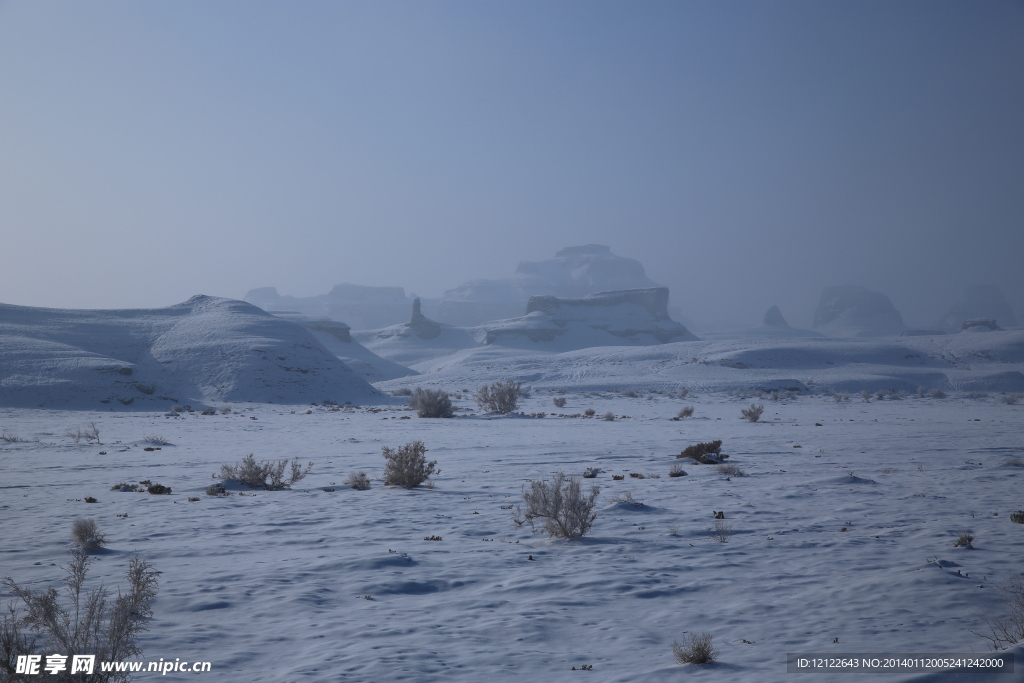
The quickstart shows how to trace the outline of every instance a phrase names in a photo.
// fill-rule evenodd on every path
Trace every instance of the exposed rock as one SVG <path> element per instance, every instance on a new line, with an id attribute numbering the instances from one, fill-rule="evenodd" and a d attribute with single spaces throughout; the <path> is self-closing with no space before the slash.
<path id="1" fill-rule="evenodd" d="M 406 295 L 403 287 L 373 287 L 344 283 L 335 286 L 328 294 L 308 297 L 281 296 L 274 287 L 264 287 L 251 290 L 245 295 L 245 300 L 271 313 L 295 313 L 314 319 L 328 319 L 348 323 L 353 329 L 374 329 L 402 323 L 407 320 L 408 312 L 412 297 Z"/>
<path id="2" fill-rule="evenodd" d="M 961 332 L 978 332 L 1001 331 L 1004 329 L 997 325 L 995 319 L 973 319 L 964 321 L 961 327 Z"/>
<path id="3" fill-rule="evenodd" d="M 592 346 L 657 344 L 697 339 L 684 326 L 672 320 L 667 313 L 668 289 L 663 287 L 595 293 L 581 298 L 564 298 L 549 296 L 533 296 L 527 304 L 527 315 L 502 321 L 494 321 L 481 326 L 485 344 L 515 344 L 526 340 L 535 343 L 560 341 L 560 348 L 584 348 Z"/>
<path id="4" fill-rule="evenodd" d="M 421 311 L 421 303 L 419 297 L 413 300 L 413 307 L 411 321 L 405 325 L 413 330 L 416 335 L 422 339 L 434 339 L 439 336 L 441 329 L 438 323 L 424 316 Z"/>
<path id="5" fill-rule="evenodd" d="M 445 323 L 461 326 L 473 326 L 489 321 L 519 316 L 532 296 L 554 296 L 564 298 L 581 297 L 596 292 L 658 287 L 656 283 L 647 278 L 642 265 L 636 260 L 613 255 L 609 247 L 600 244 L 564 248 L 556 253 L 555 258 L 539 262 L 521 261 L 512 277 L 493 280 L 474 280 L 444 293 L 438 311 L 438 319 Z"/>
<path id="6" fill-rule="evenodd" d="M 936 324 L 938 328 L 949 331 L 955 331 L 961 328 L 965 321 L 970 320 L 991 319 L 1003 327 L 1014 327 L 1018 326 L 1018 321 L 1011 308 L 998 287 L 991 285 L 979 285 L 966 288 L 963 297 L 953 305 L 948 313 Z"/>
<path id="7" fill-rule="evenodd" d="M 819 305 L 814 315 L 813 328 L 833 336 L 853 336 L 862 337 L 900 335 L 904 328 L 902 317 L 892 304 L 886 295 L 860 286 L 835 286 L 824 288 Z"/>
<path id="8" fill-rule="evenodd" d="M 767 326 L 780 327 L 786 328 L 790 327 L 785 319 L 777 305 L 772 305 L 767 311 L 763 320 L 763 325 Z"/>

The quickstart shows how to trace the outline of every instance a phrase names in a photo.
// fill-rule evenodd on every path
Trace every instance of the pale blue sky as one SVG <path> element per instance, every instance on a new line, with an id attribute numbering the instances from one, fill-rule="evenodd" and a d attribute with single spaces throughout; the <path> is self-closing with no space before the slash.
<path id="1" fill-rule="evenodd" d="M 1019 310 L 1024 297 L 1024 2 L 865 1 L 545 2 L 245 2 L 201 1 L 52 2 L 0 1 L 0 302 L 63 307 L 145 307 L 171 304 L 197 293 L 241 297 L 249 288 L 273 284 L 284 294 L 323 294 L 338 282 L 402 286 L 431 297 L 472 278 L 510 275 L 518 261 L 546 259 L 563 246 L 598 242 L 644 263 L 651 278 L 671 286 L 674 302 L 694 321 L 756 322 L 773 302 L 796 324 L 807 324 L 823 284 L 863 284 L 888 293 L 909 323 L 926 323 L 972 282 L 995 282 Z"/>

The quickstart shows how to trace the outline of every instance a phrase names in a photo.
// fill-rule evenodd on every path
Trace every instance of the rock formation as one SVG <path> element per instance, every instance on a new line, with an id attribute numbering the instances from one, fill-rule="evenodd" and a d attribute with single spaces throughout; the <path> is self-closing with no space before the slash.
<path id="1" fill-rule="evenodd" d="M 953 305 L 949 311 L 941 320 L 936 323 L 937 328 L 953 332 L 959 330 L 965 321 L 969 320 L 990 319 L 1004 328 L 1018 326 L 1018 321 L 1011 308 L 998 287 L 991 285 L 979 285 L 966 288 L 963 297 Z"/>
<path id="2" fill-rule="evenodd" d="M 814 314 L 813 328 L 831 336 L 850 336 L 863 337 L 900 335 L 904 329 L 903 319 L 886 295 L 858 286 L 835 286 L 824 288 L 819 305 Z"/>

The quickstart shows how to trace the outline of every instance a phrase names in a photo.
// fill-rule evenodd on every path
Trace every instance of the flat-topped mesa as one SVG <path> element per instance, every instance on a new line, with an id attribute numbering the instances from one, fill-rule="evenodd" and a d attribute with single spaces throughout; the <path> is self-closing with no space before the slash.
<path id="1" fill-rule="evenodd" d="M 520 317 L 486 323 L 479 328 L 485 331 L 484 344 L 495 343 L 517 345 L 525 343 L 556 342 L 558 347 L 566 349 L 619 345 L 649 345 L 696 339 L 685 327 L 669 317 L 667 312 L 668 288 L 656 287 L 617 291 L 601 292 L 578 298 L 566 298 L 550 296 L 532 296 L 528 302 L 526 315 Z"/>
<path id="2" fill-rule="evenodd" d="M 1004 330 L 997 323 L 995 319 L 971 319 L 963 322 L 960 332 L 979 332 L 1000 331 Z"/>
<path id="3" fill-rule="evenodd" d="M 592 308 L 616 306 L 622 304 L 631 304 L 647 311 L 654 320 L 668 320 L 669 316 L 667 311 L 669 291 L 666 287 L 648 288 L 596 293 L 580 298 L 563 298 L 552 296 L 531 296 L 527 304 L 526 314 L 540 310 L 557 318 L 567 319 L 576 318 L 568 312 L 574 307 Z"/>
<path id="4" fill-rule="evenodd" d="M 848 286 L 827 287 L 823 289 L 819 305 L 814 314 L 813 328 L 834 336 L 851 336 L 862 337 L 900 335 L 905 328 L 902 317 L 886 295 L 860 286 Z"/>
<path id="5" fill-rule="evenodd" d="M 421 339 L 433 339 L 439 336 L 441 329 L 439 324 L 423 315 L 421 311 L 421 303 L 419 298 L 415 298 L 413 302 L 412 314 L 410 322 L 403 324 L 410 329 Z"/>
<path id="6" fill-rule="evenodd" d="M 767 311 L 763 319 L 764 326 L 781 327 L 787 328 L 790 327 L 784 318 L 778 306 L 773 304 Z"/>
<path id="7" fill-rule="evenodd" d="M 963 326 L 966 321 L 971 321 L 991 319 L 1002 328 L 1018 326 L 1018 321 L 1011 308 L 999 288 L 993 285 L 976 285 L 965 289 L 963 297 L 955 303 L 943 318 L 935 324 L 937 328 L 952 332 Z"/>

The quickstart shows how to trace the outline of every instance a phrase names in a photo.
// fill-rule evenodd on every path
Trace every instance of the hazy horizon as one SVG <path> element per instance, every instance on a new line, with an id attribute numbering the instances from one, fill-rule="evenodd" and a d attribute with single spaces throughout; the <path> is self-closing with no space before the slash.
<path id="1" fill-rule="evenodd" d="M 1024 2 L 911 2 L 565 2 L 98 3 L 0 1 L 0 228 L 7 258 L 0 273 L 0 302 L 23 305 L 94 308 L 158 307 L 201 293 L 237 298 L 262 285 L 296 296 L 323 294 L 339 283 L 397 286 L 432 299 L 468 280 L 510 276 L 519 262 L 547 260 L 563 247 L 597 243 L 642 263 L 651 279 L 670 287 L 673 304 L 698 325 L 757 324 L 772 303 L 795 325 L 808 325 L 823 286 L 856 283 L 887 294 L 910 327 L 926 325 L 948 308 L 968 284 L 997 284 L 1017 312 L 1024 308 L 1024 134 Z"/>

